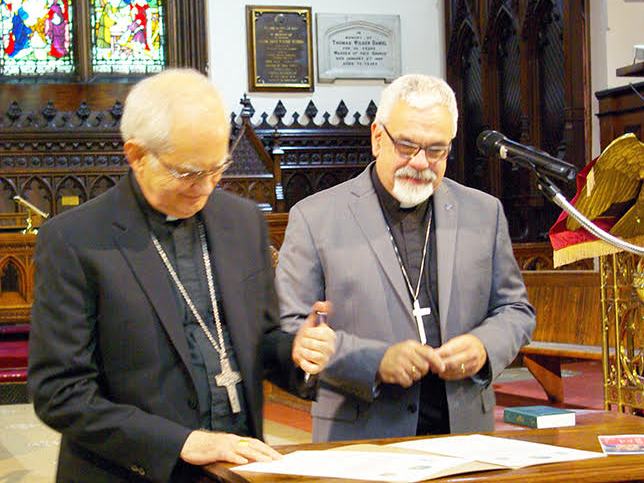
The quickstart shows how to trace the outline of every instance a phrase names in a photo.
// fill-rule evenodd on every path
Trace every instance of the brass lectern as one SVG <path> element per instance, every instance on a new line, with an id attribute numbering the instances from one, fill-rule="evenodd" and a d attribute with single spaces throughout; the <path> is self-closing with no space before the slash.
<path id="1" fill-rule="evenodd" d="M 600 257 L 602 320 L 603 369 L 604 373 L 604 404 L 606 409 L 610 409 L 611 405 L 616 405 L 619 411 L 624 412 L 644 409 L 644 258 L 628 253 L 624 252 Z"/>
<path id="2" fill-rule="evenodd" d="M 604 402 L 606 410 L 615 404 L 620 412 L 638 412 L 644 409 L 644 259 L 642 255 L 644 244 L 644 144 L 633 134 L 625 134 L 612 142 L 597 159 L 588 165 L 578 176 L 578 191 L 573 202 L 580 214 L 591 220 L 595 226 L 614 237 L 610 242 L 598 239 L 585 230 L 576 219 L 561 216 L 549 234 L 554 250 L 553 256 L 555 267 L 585 258 L 599 257 L 602 325 L 602 356 L 604 379 Z"/>

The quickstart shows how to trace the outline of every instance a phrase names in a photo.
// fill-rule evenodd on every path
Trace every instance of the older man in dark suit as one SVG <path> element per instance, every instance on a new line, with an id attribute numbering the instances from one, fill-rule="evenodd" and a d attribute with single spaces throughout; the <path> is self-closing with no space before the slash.
<path id="1" fill-rule="evenodd" d="M 276 458 L 278 454 L 259 439 L 262 435 L 262 377 L 267 376 L 285 388 L 302 389 L 304 372 L 320 373 L 334 349 L 334 333 L 325 325 L 313 327 L 313 318 L 294 336 L 280 330 L 264 219 L 253 203 L 214 188 L 228 165 L 229 123 L 218 93 L 205 77 L 193 71 L 171 70 L 147 79 L 135 86 L 127 99 L 121 127 L 131 171 L 109 192 L 51 220 L 40 231 L 36 253 L 36 288 L 30 344 L 29 385 L 38 416 L 62 435 L 57 481 L 189 481 L 195 476 L 195 466 L 218 461 L 238 463 Z"/>

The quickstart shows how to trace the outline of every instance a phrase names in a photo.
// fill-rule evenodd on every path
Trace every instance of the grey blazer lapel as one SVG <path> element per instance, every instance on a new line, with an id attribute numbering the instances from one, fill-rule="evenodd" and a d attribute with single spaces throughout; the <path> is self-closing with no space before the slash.
<path id="1" fill-rule="evenodd" d="M 413 323 L 410 298 L 407 288 L 389 236 L 384 216 L 370 177 L 370 169 L 366 168 L 355 180 L 351 191 L 354 197 L 348 203 L 350 209 L 381 267 L 389 280 L 402 305 L 409 315 L 409 322 Z"/>
<path id="2" fill-rule="evenodd" d="M 441 337 L 444 343 L 447 338 L 447 324 L 449 312 L 452 284 L 455 266 L 455 258 L 458 211 L 458 207 L 448 186 L 443 182 L 436 191 L 434 195 L 434 212 L 436 227 L 437 266 L 438 278 L 439 306 Z"/>
<path id="3" fill-rule="evenodd" d="M 114 219 L 112 227 L 116 244 L 128 263 L 132 271 L 148 298 L 152 308 L 156 313 L 169 338 L 176 349 L 190 376 L 194 379 L 191 368 L 189 350 L 180 315 L 175 304 L 175 298 L 169 277 L 158 275 L 166 273 L 166 269 L 151 241 L 149 228 L 146 220 L 135 198 L 127 177 L 115 188 L 119 190 L 117 194 L 117 205 L 114 212 L 119 217 Z"/>

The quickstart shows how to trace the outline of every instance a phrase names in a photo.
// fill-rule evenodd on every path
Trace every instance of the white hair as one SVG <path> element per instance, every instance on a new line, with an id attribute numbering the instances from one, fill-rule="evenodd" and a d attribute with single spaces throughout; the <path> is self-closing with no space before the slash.
<path id="1" fill-rule="evenodd" d="M 124 142 L 135 139 L 147 149 L 157 153 L 163 153 L 171 148 L 170 140 L 173 121 L 177 122 L 177 113 L 192 113 L 198 122 L 196 114 L 213 110 L 213 106 L 223 106 L 220 95 L 215 87 L 204 75 L 193 69 L 167 69 L 160 73 L 138 82 L 131 90 L 126 99 L 120 126 L 121 134 Z"/>
<path id="2" fill-rule="evenodd" d="M 432 76 L 420 74 L 407 74 L 396 79 L 382 91 L 376 115 L 376 122 L 384 123 L 388 120 L 394 105 L 399 101 L 403 101 L 414 108 L 422 109 L 433 106 L 444 106 L 452 116 L 452 136 L 456 135 L 458 123 L 458 110 L 454 92 L 444 80 Z"/>

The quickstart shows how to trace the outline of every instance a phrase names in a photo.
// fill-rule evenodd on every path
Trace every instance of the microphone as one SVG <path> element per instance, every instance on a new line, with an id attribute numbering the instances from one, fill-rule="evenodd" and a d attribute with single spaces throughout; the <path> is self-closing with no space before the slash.
<path id="1" fill-rule="evenodd" d="M 41 210 L 37 207 L 19 195 L 14 195 L 13 199 L 16 203 L 23 206 L 32 211 L 44 219 L 48 218 L 49 214 Z"/>
<path id="2" fill-rule="evenodd" d="M 528 162 L 540 173 L 549 176 L 569 182 L 575 179 L 577 172 L 577 168 L 573 165 L 549 155 L 549 154 L 511 140 L 506 137 L 502 134 L 493 130 L 486 130 L 481 132 L 477 139 L 477 147 L 480 152 L 487 156 L 498 154 L 501 159 L 508 159 L 508 157 L 515 157 Z"/>

